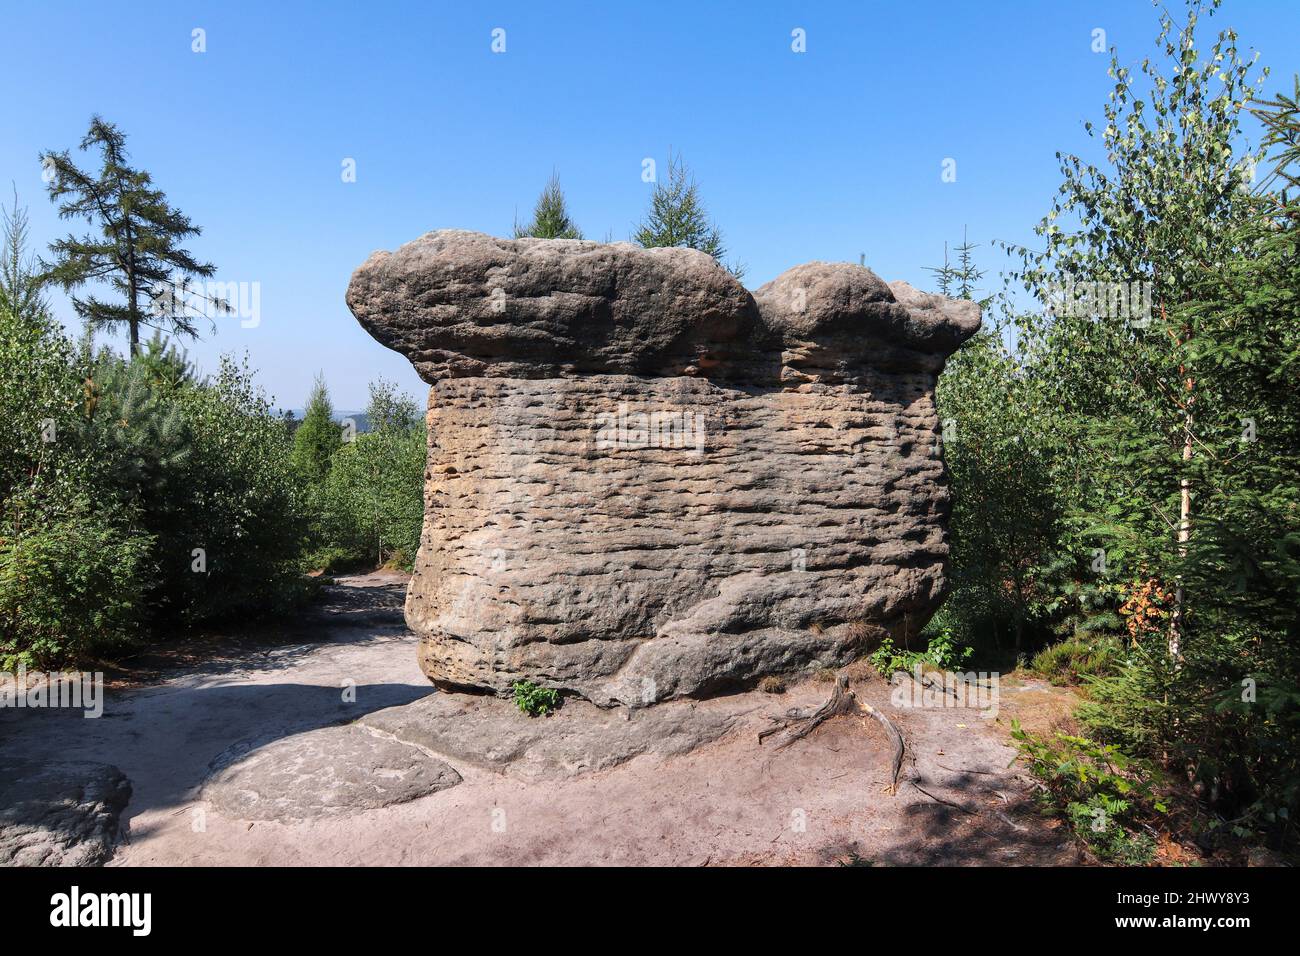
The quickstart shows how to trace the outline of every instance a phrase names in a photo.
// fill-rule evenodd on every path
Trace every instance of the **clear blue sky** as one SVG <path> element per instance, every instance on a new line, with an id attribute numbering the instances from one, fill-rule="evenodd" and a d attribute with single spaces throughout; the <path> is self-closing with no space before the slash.
<path id="1" fill-rule="evenodd" d="M 517 212 L 524 218 L 553 168 L 559 172 L 575 218 L 590 238 L 626 239 L 649 198 L 641 160 L 681 150 L 751 289 L 804 260 L 865 260 L 881 276 L 928 286 L 924 270 L 968 224 L 972 241 L 1026 241 L 1058 184 L 1054 151 L 1088 149 L 1081 120 L 1098 118 L 1108 90 L 1107 57 L 1089 50 L 1095 27 L 1134 65 L 1153 50 L 1157 13 L 1147 0 L 1007 0 L 1003 2 L 654 3 L 422 2 L 73 3 L 4 1 L 6 96 L 0 98 L 0 182 L 15 184 L 41 246 L 64 231 L 44 193 L 37 156 L 42 149 L 75 147 L 94 112 L 126 130 L 133 158 L 204 231 L 191 249 L 219 266 L 218 279 L 261 283 L 261 325 L 247 330 L 228 320 L 189 352 L 208 371 L 220 352 L 248 352 L 267 389 L 283 407 L 301 406 L 315 371 L 324 370 L 338 408 L 363 406 L 367 381 L 382 374 L 421 398 L 425 390 L 405 361 L 368 338 L 342 302 L 350 273 L 373 249 L 394 247 L 431 229 L 455 227 L 507 235 Z M 1231 25 L 1273 70 L 1274 89 L 1300 69 L 1300 4 L 1292 0 L 1229 0 L 1204 27 Z M 357 182 L 341 182 L 341 163 L 350 156 L 357 163 Z M 206 29 L 207 52 L 191 53 L 191 30 Z M 957 182 L 941 183 L 941 162 L 957 159 Z M 806 30 L 807 53 L 791 52 L 791 30 Z M 491 32 L 506 30 L 506 53 L 493 54 Z M 1005 260 L 986 246 L 984 264 L 998 268 Z M 73 326 L 70 305 L 60 296 L 55 308 Z"/>

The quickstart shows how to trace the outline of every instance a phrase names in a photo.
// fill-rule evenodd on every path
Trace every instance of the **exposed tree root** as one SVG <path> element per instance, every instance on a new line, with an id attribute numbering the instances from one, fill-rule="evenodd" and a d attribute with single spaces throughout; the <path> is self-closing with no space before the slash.
<path id="1" fill-rule="evenodd" d="M 968 768 L 954 768 L 935 762 L 935 766 L 952 773 L 963 774 L 976 774 L 980 775 L 997 776 L 991 771 L 986 771 Z"/>
<path id="2" fill-rule="evenodd" d="M 843 674 L 837 676 L 835 687 L 829 700 L 812 713 L 806 715 L 794 710 L 788 712 L 786 716 L 772 719 L 778 722 L 778 726 L 766 729 L 758 734 L 760 742 L 770 735 L 789 729 L 793 725 L 797 725 L 796 729 L 790 730 L 786 737 L 778 743 L 777 749 L 782 749 L 805 737 L 826 720 L 836 715 L 853 713 L 856 708 L 856 699 L 854 694 L 848 690 L 847 679 Z"/>
<path id="3" fill-rule="evenodd" d="M 922 787 L 914 781 L 912 781 L 912 786 L 923 794 L 936 802 L 956 809 L 968 815 L 977 815 L 975 811 L 954 802 L 946 800 L 935 795 Z"/>
<path id="4" fill-rule="evenodd" d="M 928 673 L 922 672 L 920 679 L 921 684 L 958 701 L 962 699 L 956 687 L 951 685 L 945 680 L 938 680 Z M 973 687 L 985 690 L 991 690 L 991 685 L 975 680 L 960 679 L 956 681 L 965 687 Z M 908 674 L 915 680 L 915 674 Z"/>
<path id="5" fill-rule="evenodd" d="M 758 736 L 760 742 L 779 731 L 787 731 L 786 735 L 777 745 L 777 749 L 782 749 L 807 736 L 829 718 L 839 715 L 864 714 L 881 724 L 889 737 L 893 748 L 891 782 L 887 792 L 896 794 L 905 748 L 902 734 L 889 718 L 866 702 L 859 701 L 849 688 L 846 674 L 837 675 L 835 687 L 829 700 L 815 711 L 807 715 L 792 711 L 782 718 L 771 718 L 777 722 L 777 726 L 761 731 Z"/>
<path id="6" fill-rule="evenodd" d="M 865 702 L 858 702 L 862 709 L 882 726 L 890 737 L 893 747 L 891 782 L 888 793 L 896 794 L 899 776 L 901 771 L 905 748 L 904 738 L 896 726 L 884 714 Z"/>
<path id="7" fill-rule="evenodd" d="M 955 688 L 949 687 L 945 681 L 938 681 L 926 673 L 922 672 L 920 679 L 922 685 L 930 688 L 940 693 L 953 697 L 954 700 L 960 700 Z M 915 675 L 908 675 L 913 676 L 915 680 Z"/>

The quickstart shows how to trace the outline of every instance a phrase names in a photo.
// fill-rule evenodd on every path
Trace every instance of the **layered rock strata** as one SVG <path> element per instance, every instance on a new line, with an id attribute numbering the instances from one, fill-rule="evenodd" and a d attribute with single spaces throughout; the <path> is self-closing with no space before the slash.
<path id="1" fill-rule="evenodd" d="M 887 633 L 909 639 L 937 607 L 945 588 L 947 493 L 934 400 L 934 385 L 948 355 L 980 326 L 977 306 L 889 283 L 857 265 L 815 262 L 795 267 L 751 294 L 703 252 L 571 240 L 505 239 L 451 230 L 430 233 L 392 252 L 376 252 L 354 273 L 346 297 L 354 316 L 379 342 L 404 354 L 430 386 L 424 533 L 406 604 L 407 623 L 421 636 L 421 668 L 440 687 L 505 692 L 519 679 L 572 692 L 599 704 L 638 704 L 725 692 L 773 673 L 845 663 Z"/>

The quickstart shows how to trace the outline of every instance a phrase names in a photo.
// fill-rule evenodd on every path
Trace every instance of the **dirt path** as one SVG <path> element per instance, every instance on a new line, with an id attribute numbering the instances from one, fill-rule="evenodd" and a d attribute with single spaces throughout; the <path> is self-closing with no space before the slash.
<path id="1" fill-rule="evenodd" d="M 1069 864 L 1078 859 L 1065 834 L 1036 812 L 1007 742 L 1005 714 L 997 723 L 954 708 L 898 710 L 889 706 L 890 688 L 881 680 L 858 681 L 855 692 L 892 715 L 909 746 L 898 794 L 887 794 L 889 747 L 881 729 L 866 719 L 839 717 L 784 751 L 758 743 L 756 732 L 789 707 L 815 707 L 826 699 L 831 685 L 809 680 L 780 695 L 750 693 L 699 706 L 740 712 L 730 733 L 681 757 L 640 756 L 610 769 L 527 780 L 434 752 L 464 778 L 458 785 L 395 805 L 287 822 L 240 818 L 215 806 L 201 788 L 225 754 L 250 752 L 324 728 L 367 721 L 358 731 L 381 736 L 368 715 L 434 694 L 416 665 L 415 640 L 403 627 L 400 608 L 405 585 L 389 574 L 343 578 L 315 619 L 308 642 L 269 650 L 239 647 L 211 662 L 164 676 L 158 684 L 111 693 L 100 720 L 61 711 L 0 711 L 0 761 L 81 760 L 112 763 L 130 779 L 129 840 L 118 848 L 109 865 L 196 864 L 828 864 Z M 1002 691 L 1007 696 L 1050 693 L 1034 686 Z"/>

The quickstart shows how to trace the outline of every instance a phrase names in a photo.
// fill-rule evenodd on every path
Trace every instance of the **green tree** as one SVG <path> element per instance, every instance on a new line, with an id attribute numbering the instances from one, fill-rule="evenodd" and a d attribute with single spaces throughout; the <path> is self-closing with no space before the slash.
<path id="1" fill-rule="evenodd" d="M 572 221 L 567 211 L 565 199 L 557 173 L 553 173 L 536 204 L 531 222 L 521 226 L 516 220 L 514 228 L 514 238 L 531 237 L 550 239 L 583 239 L 582 233 Z"/>
<path id="2" fill-rule="evenodd" d="M 633 241 L 644 247 L 686 247 L 705 252 L 721 263 L 726 251 L 720 230 L 709 217 L 700 194 L 698 185 L 681 156 L 670 153 L 666 178 L 657 181 L 652 192 L 649 211 L 633 232 Z M 743 277 L 743 266 L 726 266 L 738 278 Z"/>
<path id="3" fill-rule="evenodd" d="M 1300 127 L 1295 120 L 1300 111 L 1300 76 L 1294 76 L 1292 95 L 1279 94 L 1272 100 L 1259 100 L 1252 104 L 1251 111 L 1267 131 L 1262 147 L 1272 152 L 1273 169 L 1262 185 L 1263 189 L 1280 183 L 1281 189 L 1275 198 L 1278 207 L 1273 211 L 1284 217 L 1288 217 L 1287 189 L 1300 189 Z"/>
<path id="4" fill-rule="evenodd" d="M 187 492 L 183 502 L 181 530 L 173 536 L 178 548 L 167 558 L 170 568 L 180 568 L 179 593 L 175 599 L 186 620 L 202 621 L 275 615 L 296 608 L 306 595 L 300 571 L 300 558 L 308 533 L 308 505 L 300 477 L 290 463 L 290 449 L 282 423 L 248 367 L 224 356 L 215 377 L 198 387 L 183 388 L 176 393 L 193 445 L 180 479 Z M 202 563 L 193 551 L 202 549 Z"/>
<path id="5" fill-rule="evenodd" d="M 944 256 L 943 265 L 939 267 L 923 267 L 934 275 L 938 292 L 944 295 L 973 300 L 977 284 L 986 273 L 975 264 L 974 251 L 979 246 L 969 242 L 964 228 L 962 243 L 956 247 L 957 261 L 955 265 L 950 261 L 948 244 L 944 243 Z"/>
<path id="6" fill-rule="evenodd" d="M 942 426 L 943 451 L 952 491 L 953 509 L 949 520 L 952 592 L 939 617 L 940 625 L 952 628 L 966 644 L 984 644 L 986 634 L 997 649 L 1005 646 L 1004 636 L 1018 653 L 1026 645 L 1028 632 L 1043 630 L 1055 609 L 1054 590 L 1064 571 L 1057 549 L 1062 517 L 1052 478 L 1052 465 L 1056 457 L 1050 435 L 1035 427 L 1039 403 L 1033 375 L 1009 344 L 1009 301 L 1001 295 L 980 300 L 984 326 L 949 360 L 936 388 L 936 404 Z M 953 263 L 945 243 L 943 267 L 929 267 L 942 294 L 972 300 L 985 271 L 976 264 L 974 249 L 965 232 Z"/>
<path id="7" fill-rule="evenodd" d="M 322 493 L 326 538 L 330 545 L 355 559 L 373 561 L 377 566 L 390 562 L 409 568 L 414 560 L 419 543 L 423 517 L 423 482 L 427 453 L 426 433 L 423 421 L 418 418 L 414 401 L 400 395 L 392 384 L 381 380 L 371 384 L 367 414 L 372 430 L 356 436 L 356 440 L 344 446 L 335 457 Z"/>
<path id="8" fill-rule="evenodd" d="M 1293 386 L 1300 355 L 1300 201 L 1289 189 L 1300 176 L 1300 80 L 1296 80 L 1296 97 L 1281 96 L 1252 106 L 1268 132 L 1264 146 L 1274 148 L 1275 171 L 1266 181 L 1282 188 L 1258 191 L 1261 210 L 1233 234 L 1233 254 L 1221 261 L 1203 264 L 1170 322 L 1183 333 L 1188 367 L 1194 371 L 1199 410 L 1195 426 L 1196 452 L 1185 472 L 1195 495 L 1198 519 L 1176 569 L 1194 599 L 1183 622 L 1188 636 L 1174 667 L 1164 654 L 1141 653 L 1122 673 L 1095 686 L 1095 702 L 1079 714 L 1096 732 L 1139 752 L 1162 756 L 1187 768 L 1221 817 L 1263 828 L 1283 846 L 1296 840 L 1295 818 L 1300 812 L 1300 564 L 1300 392 Z"/>
<path id="9" fill-rule="evenodd" d="M 200 380 L 183 353 L 156 334 L 133 359 L 77 346 L 41 308 L 20 319 L 9 307 L 10 296 L 0 306 L 0 502 L 0 670 L 23 662 L 44 668 L 78 663 L 141 641 L 163 622 L 196 622 L 285 611 L 304 595 L 298 564 L 305 532 L 299 479 L 290 466 L 286 430 L 245 369 L 225 360 L 215 381 Z M 30 303 L 41 302 L 41 283 L 20 240 L 10 242 L 11 262 L 18 263 L 9 288 L 28 290 Z"/>
<path id="10" fill-rule="evenodd" d="M 98 494 L 135 516 L 139 530 L 149 536 L 148 563 L 154 582 L 142 593 L 150 609 L 149 623 L 213 621 L 233 615 L 256 616 L 287 610 L 302 596 L 298 560 L 307 531 L 301 479 L 289 461 L 290 446 L 282 424 L 252 380 L 251 371 L 224 357 L 216 377 L 200 379 L 183 353 L 156 334 L 129 360 L 103 348 L 92 362 L 83 385 L 84 405 L 73 440 L 96 462 L 90 484 Z"/>
<path id="11" fill-rule="evenodd" d="M 1182 654 L 1188 596 L 1179 565 L 1187 558 L 1195 519 L 1195 473 L 1211 430 L 1235 405 L 1229 397 L 1209 390 L 1196 363 L 1203 337 L 1215 334 L 1184 311 L 1203 269 L 1221 266 L 1239 252 L 1240 228 L 1258 214 L 1261 204 L 1249 185 L 1261 152 L 1242 148 L 1241 115 L 1268 71 L 1250 81 L 1254 60 L 1241 57 L 1233 30 L 1223 30 L 1207 51 L 1197 47 L 1196 28 L 1206 5 L 1191 1 L 1182 28 L 1162 12 L 1157 43 L 1164 57 L 1144 59 L 1136 77 L 1113 50 L 1110 70 L 1115 86 L 1104 109 L 1104 167 L 1069 154 L 1059 156 L 1063 183 L 1049 213 L 1035 228 L 1045 245 L 1040 251 L 1019 250 L 1022 264 L 1014 276 L 1056 313 L 1047 321 L 1031 320 L 1023 330 L 1052 390 L 1046 398 L 1063 444 L 1077 448 L 1075 500 L 1094 518 L 1086 533 L 1114 557 L 1127 556 L 1126 573 L 1158 578 L 1172 598 L 1168 627 L 1169 653 L 1175 660 Z"/>
<path id="12" fill-rule="evenodd" d="M 294 432 L 291 460 L 298 472 L 311 484 L 317 485 L 325 479 L 329 471 L 332 458 L 343 443 L 341 428 L 333 419 L 333 408 L 323 374 L 318 374 L 315 379 L 301 423 Z"/>
<path id="13" fill-rule="evenodd" d="M 136 638 L 147 613 L 143 596 L 153 585 L 152 537 L 142 528 L 138 511 L 105 480 L 106 458 L 86 442 L 86 414 L 91 405 L 81 353 L 52 319 L 39 311 L 23 319 L 14 315 L 7 303 L 0 307 L 0 445 L 5 451 L 0 457 L 0 669 L 11 670 L 19 663 L 46 668 L 114 649 Z M 33 278 L 30 273 L 19 276 L 24 286 Z"/>
<path id="14" fill-rule="evenodd" d="M 945 444 L 954 480 L 953 559 L 959 598 L 969 557 L 994 569 L 976 580 L 1029 585 L 1036 619 L 1064 632 L 1083 623 L 1124 635 L 1124 655 L 1112 674 L 1097 678 L 1077 716 L 1097 738 L 1174 767 L 1176 778 L 1191 778 L 1218 817 L 1294 842 L 1300 791 L 1300 635 L 1294 610 L 1300 595 L 1300 408 L 1291 383 L 1300 364 L 1297 178 L 1297 95 L 1259 101 L 1253 62 L 1239 53 L 1234 31 L 1223 30 L 1212 45 L 1197 45 L 1196 29 L 1208 6 L 1192 3 L 1182 28 L 1160 16 L 1160 53 L 1132 73 L 1112 56 L 1113 90 L 1100 131 L 1104 163 L 1062 155 L 1059 197 L 1038 227 L 1042 250 L 1020 250 L 1014 277 L 1051 311 L 1010 311 L 995 340 L 981 333 L 953 358 L 939 384 L 941 415 L 956 418 L 955 441 Z M 1029 575 L 1015 576 L 1010 541 L 1035 514 L 1052 519 L 1030 550 Z M 1253 107 L 1267 134 L 1257 149 L 1248 147 L 1241 120 Z M 1255 188 L 1253 170 L 1271 151 L 1277 168 Z M 998 497 L 1006 488 L 1024 505 L 1008 510 Z M 987 440 L 1002 435 L 1020 459 Z M 993 555 L 979 553 L 983 542 L 996 542 Z"/>
<path id="15" fill-rule="evenodd" d="M 416 426 L 418 422 L 417 405 L 410 397 L 399 392 L 395 384 L 380 377 L 369 385 L 369 396 L 366 411 L 366 417 L 370 431 L 392 430 L 406 431 Z"/>
<path id="16" fill-rule="evenodd" d="M 0 310 L 6 310 L 17 320 L 32 322 L 49 311 L 43 295 L 43 284 L 36 261 L 27 251 L 28 235 L 28 217 L 26 208 L 19 206 L 16 191 L 12 207 L 0 208 L 0 215 L 3 219 L 3 250 L 0 262 Z"/>
<path id="17" fill-rule="evenodd" d="M 81 355 L 53 318 L 41 309 L 25 317 L 16 314 L 9 299 L 0 304 L 0 320 L 5 324 L 0 339 L 0 449 L 0 500 L 18 529 L 26 528 L 78 498 L 78 487 L 91 481 L 95 472 L 94 463 L 73 439 L 79 435 L 90 395 L 82 383 L 86 374 L 81 365 Z M 10 247 L 17 265 L 13 288 L 32 289 L 39 302 L 40 278 L 31 269 L 23 242 L 24 232 L 10 233 Z"/>
<path id="18" fill-rule="evenodd" d="M 229 311 L 231 307 L 222 299 L 206 295 L 192 285 L 192 279 L 212 277 L 216 267 L 197 259 L 179 243 L 202 232 L 154 186 L 149 173 L 129 166 L 124 134 L 96 115 L 80 145 L 81 150 L 99 149 L 101 166 L 96 174 L 79 169 L 67 150 L 43 152 L 40 159 L 53 174 L 47 188 L 51 201 L 58 203 L 60 219 L 86 219 L 94 230 L 79 237 L 70 235 L 51 244 L 53 260 L 45 265 L 47 278 L 70 291 L 91 283 L 106 284 L 122 297 L 122 302 L 105 302 L 92 294 L 72 300 L 75 310 L 93 329 L 126 325 L 131 355 L 139 351 L 141 325 L 191 337 L 197 335 L 196 318 L 210 310 Z"/>
<path id="19" fill-rule="evenodd" d="M 1230 29 L 1206 48 L 1195 39 L 1206 5 L 1191 3 L 1183 27 L 1161 15 L 1158 58 L 1144 61 L 1135 77 L 1112 56 L 1114 91 L 1105 110 L 1104 163 L 1062 155 L 1062 188 L 1039 228 L 1042 250 L 1019 250 L 1013 277 L 1051 311 L 1016 308 L 1000 297 L 981 331 L 954 356 L 938 382 L 938 400 L 955 500 L 951 523 L 953 592 L 940 614 L 963 622 L 1071 635 L 1079 648 L 1121 647 L 1119 658 L 1092 679 L 1077 716 L 1088 733 L 1135 756 L 1161 761 L 1211 806 L 1206 821 L 1230 821 L 1235 833 L 1261 832 L 1294 847 L 1300 803 L 1300 462 L 1300 392 L 1293 385 L 1300 358 L 1300 170 L 1300 90 L 1263 101 Z M 1241 120 L 1249 108 L 1266 131 L 1257 149 L 1248 147 Z M 955 294 L 964 263 L 946 259 L 934 273 Z M 1254 166 L 1272 157 L 1274 171 L 1252 189 Z"/>
<path id="20" fill-rule="evenodd" d="M 1058 457 L 1050 434 L 1038 429 L 1036 383 L 1006 341 L 1003 323 L 986 309 L 985 326 L 950 359 L 937 385 L 936 404 L 943 427 L 943 453 L 951 484 L 953 507 L 949 523 L 953 591 L 940 618 L 968 644 L 983 644 L 986 634 L 996 648 L 1011 645 L 1018 653 L 1028 643 L 1027 635 L 1041 636 L 1055 610 L 1053 585 L 1062 576 L 1058 552 L 1063 513 L 1053 483 L 1053 466 Z"/>

